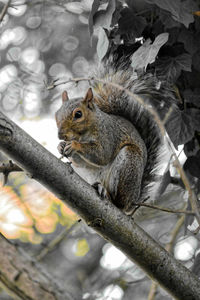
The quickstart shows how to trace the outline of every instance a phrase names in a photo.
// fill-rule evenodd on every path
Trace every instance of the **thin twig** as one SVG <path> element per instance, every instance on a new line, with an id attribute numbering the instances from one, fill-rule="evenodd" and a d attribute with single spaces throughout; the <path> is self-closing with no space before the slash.
<path id="1" fill-rule="evenodd" d="M 170 241 L 166 246 L 165 249 L 169 252 L 171 252 L 173 247 L 173 245 L 180 230 L 184 222 L 185 218 L 184 214 L 183 216 L 180 217 L 172 231 L 171 234 L 172 237 Z"/>
<path id="2" fill-rule="evenodd" d="M 155 299 L 156 291 L 157 293 L 158 284 L 156 282 L 152 281 L 152 282 L 148 296 L 148 300 L 154 300 Z"/>
<path id="3" fill-rule="evenodd" d="M 8 0 L 8 1 L 4 6 L 0 15 L 0 24 L 3 20 L 3 19 L 6 14 L 11 2 L 11 0 Z"/>
<path id="4" fill-rule="evenodd" d="M 172 107 L 170 107 L 163 120 L 163 125 L 165 125 L 169 118 L 173 110 Z"/>
<path id="5" fill-rule="evenodd" d="M 149 208 L 159 210 L 170 213 L 176 213 L 180 214 L 178 213 L 185 214 L 194 215 L 196 214 L 192 211 L 182 210 L 175 210 L 167 208 L 161 207 L 156 205 L 152 205 L 148 203 L 136 203 L 132 205 L 139 206 L 147 207 Z"/>
<path id="6" fill-rule="evenodd" d="M 0 164 L 0 173 L 3 173 L 4 178 L 3 181 L 3 186 L 7 183 L 8 177 L 8 175 L 12 172 L 23 172 L 23 168 L 22 170 L 18 165 L 14 164 L 11 160 L 9 162 L 5 164 L 4 162 L 1 166 Z"/>

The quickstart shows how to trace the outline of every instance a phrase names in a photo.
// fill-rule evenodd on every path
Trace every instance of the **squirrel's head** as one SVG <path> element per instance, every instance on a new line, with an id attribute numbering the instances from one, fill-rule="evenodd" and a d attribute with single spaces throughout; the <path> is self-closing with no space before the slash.
<path id="1" fill-rule="evenodd" d="M 70 100 L 66 91 L 62 92 L 62 105 L 60 109 L 56 113 L 56 120 L 58 129 L 58 133 L 59 139 L 67 141 L 74 140 L 72 139 L 78 140 L 91 129 L 94 125 L 95 117 L 94 119 L 95 111 L 94 98 L 93 93 L 91 88 L 89 88 L 84 98 L 72 99 Z"/>

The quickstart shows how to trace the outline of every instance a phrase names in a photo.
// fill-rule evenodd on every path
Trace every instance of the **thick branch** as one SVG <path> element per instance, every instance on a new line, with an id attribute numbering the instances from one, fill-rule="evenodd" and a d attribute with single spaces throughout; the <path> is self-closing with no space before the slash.
<path id="1" fill-rule="evenodd" d="M 159 245 L 147 234 L 129 217 L 125 215 L 110 202 L 101 200 L 94 189 L 76 174 L 70 166 L 65 164 L 46 150 L 22 130 L 0 112 L 0 149 L 13 159 L 35 179 L 45 186 L 74 210 L 94 229 L 107 240 L 124 252 L 129 258 L 140 266 L 150 277 L 156 281 L 174 297 L 180 299 L 199 299 L 200 291 L 200 284 L 198 278 L 177 261 L 164 249 Z"/>

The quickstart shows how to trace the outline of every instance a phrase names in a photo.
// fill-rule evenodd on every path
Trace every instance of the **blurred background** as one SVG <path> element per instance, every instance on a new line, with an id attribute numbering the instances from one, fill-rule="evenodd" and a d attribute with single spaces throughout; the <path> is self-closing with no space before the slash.
<path id="1" fill-rule="evenodd" d="M 75 85 L 71 83 L 59 85 L 52 89 L 48 88 L 55 79 L 59 83 L 74 77 L 87 76 L 88 72 L 97 61 L 96 52 L 97 36 L 90 39 L 88 27 L 88 19 L 93 0 L 85 0 L 74 2 L 50 0 L 46 1 L 33 1 L 17 0 L 13 0 L 12 5 L 0 24 L 0 109 L 40 143 L 58 157 L 60 156 L 57 150 L 58 140 L 54 114 L 61 104 L 61 92 L 66 89 L 70 97 L 76 97 L 85 93 L 87 83 L 81 82 Z M 1 233 L 15 244 L 19 245 L 42 264 L 61 281 L 69 286 L 74 295 L 75 299 L 120 300 L 147 299 L 151 283 L 144 273 L 118 250 L 104 240 L 88 227 L 73 212 L 38 183 L 28 178 L 26 174 L 20 172 L 10 174 L 7 185 L 0 188 L 0 227 Z M 171 242 L 171 233 L 180 216 L 163 213 L 156 214 L 153 210 L 151 215 L 148 210 L 149 217 L 141 221 L 141 226 L 164 246 Z M 175 257 L 183 261 L 187 266 L 191 266 L 194 253 L 198 246 L 198 240 L 193 236 L 182 238 L 183 230 L 179 230 L 180 239 L 175 246 Z M 176 203 L 185 197 L 183 190 L 178 188 L 168 191 L 165 196 L 165 201 L 172 202 L 177 199 Z M 172 299 L 160 288 L 159 292 L 155 299 Z M 13 299 L 4 292 L 0 291 L 0 300 Z M 8 0 L 0 0 L 0 12 Z M 1 163 L 9 160 L 0 152 Z"/>

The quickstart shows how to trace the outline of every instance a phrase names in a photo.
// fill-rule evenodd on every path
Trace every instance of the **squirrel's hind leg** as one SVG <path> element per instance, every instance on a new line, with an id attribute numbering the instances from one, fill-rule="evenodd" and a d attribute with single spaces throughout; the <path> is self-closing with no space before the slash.
<path id="1" fill-rule="evenodd" d="M 134 207 L 133 203 L 138 203 L 139 201 L 141 189 L 141 185 L 145 164 L 142 153 L 133 145 L 127 145 L 121 149 L 112 164 L 108 174 L 107 182 L 106 187 L 110 196 L 111 194 L 112 201 L 115 205 L 124 211 L 125 213 Z"/>

